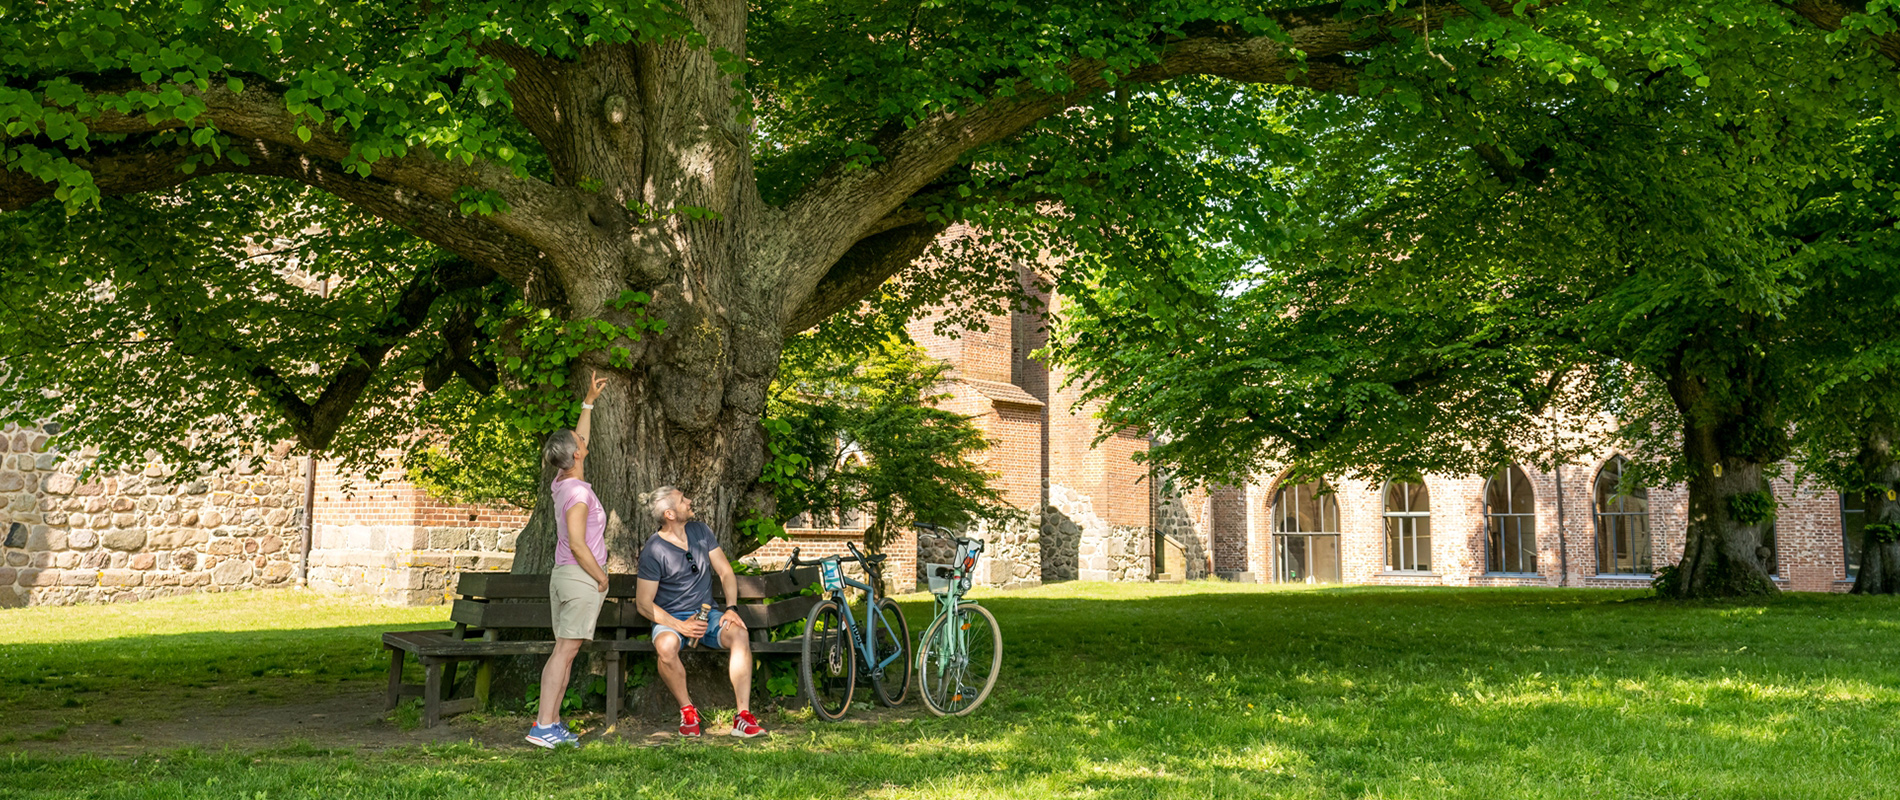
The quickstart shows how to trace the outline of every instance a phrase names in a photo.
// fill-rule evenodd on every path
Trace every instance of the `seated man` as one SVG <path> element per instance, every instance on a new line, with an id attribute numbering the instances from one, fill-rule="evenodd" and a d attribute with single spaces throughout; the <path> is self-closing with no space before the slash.
<path id="1" fill-rule="evenodd" d="M 750 738 L 765 732 L 748 708 L 753 666 L 747 628 L 734 609 L 737 603 L 737 583 L 729 562 L 712 531 L 694 518 L 691 500 L 673 486 L 656 489 L 650 508 L 660 529 L 646 541 L 639 559 L 635 599 L 639 612 L 654 622 L 653 637 L 661 678 L 681 706 L 680 735 L 697 737 L 702 733 L 699 715 L 689 696 L 685 670 L 678 655 L 689 639 L 698 639 L 701 646 L 726 649 L 731 653 L 729 671 L 738 709 L 731 735 Z M 704 604 L 712 604 L 711 576 L 717 571 L 726 595 L 724 608 L 714 608 L 706 620 L 693 619 Z"/>

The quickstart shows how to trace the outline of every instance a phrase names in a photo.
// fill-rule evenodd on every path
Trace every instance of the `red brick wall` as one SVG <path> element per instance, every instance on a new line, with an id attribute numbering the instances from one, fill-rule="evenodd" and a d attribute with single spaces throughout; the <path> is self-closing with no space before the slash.
<path id="1" fill-rule="evenodd" d="M 798 548 L 801 559 L 850 554 L 846 544 L 856 543 L 863 548 L 863 531 L 798 528 L 788 530 L 792 538 L 775 540 L 747 555 L 742 561 L 762 569 L 779 569 L 784 567 L 794 548 Z M 897 540 L 890 542 L 885 549 L 888 559 L 884 568 L 884 574 L 889 584 L 887 591 L 895 593 L 908 593 L 916 590 L 917 558 L 918 548 L 914 529 L 906 528 Z"/>
<path id="2" fill-rule="evenodd" d="M 1220 486 L 1212 489 L 1209 494 L 1210 511 L 1208 525 L 1215 572 L 1248 571 L 1247 538 L 1248 534 L 1247 493 L 1245 487 Z"/>

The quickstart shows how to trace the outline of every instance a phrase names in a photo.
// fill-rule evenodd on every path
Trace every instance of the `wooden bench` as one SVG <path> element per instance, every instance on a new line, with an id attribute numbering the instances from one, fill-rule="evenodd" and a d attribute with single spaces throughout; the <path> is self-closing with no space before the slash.
<path id="1" fill-rule="evenodd" d="M 445 716 L 489 707 L 493 657 L 546 654 L 552 653 L 551 609 L 548 599 L 548 574 L 461 573 L 450 617 L 454 628 L 384 633 L 382 641 L 390 656 L 386 709 L 393 709 L 405 696 L 423 698 L 423 725 L 433 727 Z M 819 579 L 816 567 L 754 575 L 738 575 L 739 616 L 747 624 L 754 654 L 798 654 L 802 648 L 802 638 L 768 641 L 771 628 L 803 619 L 821 598 L 800 593 Z M 654 653 L 650 637 L 652 622 L 639 614 L 635 601 L 635 575 L 611 574 L 607 599 L 601 610 L 594 639 L 582 651 L 605 653 L 608 661 L 606 712 L 607 726 L 617 725 L 624 679 L 624 653 Z M 473 696 L 459 698 L 444 697 L 455 685 L 457 666 L 463 662 L 478 662 Z M 406 655 L 413 655 L 424 670 L 424 684 L 403 684 L 402 675 Z M 721 601 L 725 596 L 718 580 L 714 575 L 714 598 Z M 515 632 L 507 639 L 500 638 L 503 631 Z"/>

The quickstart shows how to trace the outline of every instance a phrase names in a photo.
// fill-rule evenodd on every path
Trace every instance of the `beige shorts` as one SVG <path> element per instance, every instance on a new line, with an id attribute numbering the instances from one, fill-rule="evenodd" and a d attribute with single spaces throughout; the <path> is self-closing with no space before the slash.
<path id="1" fill-rule="evenodd" d="M 552 571 L 550 583 L 550 600 L 553 632 L 556 639 L 593 639 L 599 616 L 607 593 L 599 591 L 597 581 L 578 565 L 558 565 Z"/>

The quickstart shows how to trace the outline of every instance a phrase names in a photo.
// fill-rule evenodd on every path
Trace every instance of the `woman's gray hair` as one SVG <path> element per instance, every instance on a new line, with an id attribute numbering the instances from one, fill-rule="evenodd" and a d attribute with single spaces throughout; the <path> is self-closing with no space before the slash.
<path id="1" fill-rule="evenodd" d="M 679 489 L 670 485 L 661 487 L 655 490 L 651 498 L 650 509 L 655 521 L 663 524 L 665 520 L 665 513 L 675 507 L 681 494 Z"/>
<path id="2" fill-rule="evenodd" d="M 543 462 L 545 467 L 553 470 L 558 474 L 572 468 L 579 449 L 578 437 L 574 431 L 566 429 L 554 431 L 547 439 L 543 449 Z"/>

